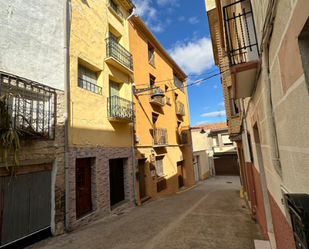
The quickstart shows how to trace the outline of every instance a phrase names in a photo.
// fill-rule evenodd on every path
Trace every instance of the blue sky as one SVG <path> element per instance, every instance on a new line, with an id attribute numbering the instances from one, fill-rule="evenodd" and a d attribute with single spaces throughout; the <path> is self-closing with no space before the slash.
<path id="1" fill-rule="evenodd" d="M 160 42 L 187 75 L 191 75 L 187 81 L 187 85 L 198 80 L 220 72 L 213 62 L 213 55 L 208 25 L 204 0 L 135 0 L 134 2 L 137 8 L 136 11 L 141 17 Z M 224 103 L 220 80 L 220 75 L 201 83 L 187 88 L 188 92 L 191 126 L 202 124 L 226 121 Z"/>

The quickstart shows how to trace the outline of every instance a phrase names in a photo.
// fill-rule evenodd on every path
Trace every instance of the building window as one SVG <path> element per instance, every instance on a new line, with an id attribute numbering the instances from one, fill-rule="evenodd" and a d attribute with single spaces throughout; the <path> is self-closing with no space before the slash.
<path id="1" fill-rule="evenodd" d="M 98 94 L 102 95 L 102 88 L 99 86 L 97 86 L 97 73 L 84 66 L 79 64 L 78 67 L 78 86 L 84 89 L 92 92 Z"/>
<path id="2" fill-rule="evenodd" d="M 231 145 L 234 143 L 229 139 L 229 135 L 227 134 L 223 134 L 221 135 L 222 139 L 222 143 L 225 145 Z"/>
<path id="3" fill-rule="evenodd" d="M 148 58 L 149 64 L 153 66 L 154 68 L 155 66 L 155 59 L 154 48 L 149 42 L 148 45 Z"/>
<path id="4" fill-rule="evenodd" d="M 174 84 L 177 88 L 183 92 L 184 92 L 184 85 L 182 81 L 174 74 L 173 79 L 174 77 Z"/>
<path id="5" fill-rule="evenodd" d="M 228 90 L 229 90 L 229 94 L 231 106 L 232 116 L 237 116 L 235 115 L 239 114 L 239 109 L 237 100 L 233 99 L 233 94 L 232 87 L 229 87 Z"/>
<path id="6" fill-rule="evenodd" d="M 13 127 L 20 129 L 22 134 L 21 138 L 34 139 L 54 139 L 55 132 L 56 112 L 55 106 L 56 100 L 56 93 L 54 89 L 44 85 L 12 75 L 0 71 L 0 91 L 1 96 L 6 95 L 6 103 L 5 112 L 0 114 L 6 118 L 11 121 Z"/>
<path id="7" fill-rule="evenodd" d="M 160 176 L 164 175 L 163 164 L 163 158 L 161 155 L 160 157 L 156 157 L 156 171 L 158 176 Z"/>
<path id="8" fill-rule="evenodd" d="M 118 6 L 113 0 L 109 0 L 109 5 L 122 19 L 123 17 L 123 13 L 119 10 Z"/>
<path id="9" fill-rule="evenodd" d="M 218 137 L 216 136 L 214 136 L 212 137 L 213 147 L 219 146 L 218 139 Z"/>
<path id="10" fill-rule="evenodd" d="M 155 84 L 155 80 L 156 78 L 152 75 L 150 73 L 150 85 L 152 88 Z"/>

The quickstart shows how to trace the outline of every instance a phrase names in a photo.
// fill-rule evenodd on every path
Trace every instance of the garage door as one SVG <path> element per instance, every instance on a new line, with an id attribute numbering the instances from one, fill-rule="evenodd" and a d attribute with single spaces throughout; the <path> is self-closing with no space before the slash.
<path id="1" fill-rule="evenodd" d="M 4 177 L 0 177 L 0 185 L 2 189 L 0 193 L 1 198 L 0 199 L 1 209 L 4 211 L 1 213 L 0 226 L 1 246 L 35 233 L 45 228 L 50 227 L 51 219 L 51 171 L 45 171 L 43 172 L 39 172 L 21 175 L 11 178 L 10 176 Z"/>
<path id="2" fill-rule="evenodd" d="M 215 170 L 216 175 L 239 175 L 239 171 L 238 167 L 237 158 L 216 158 L 215 160 L 214 158 Z"/>

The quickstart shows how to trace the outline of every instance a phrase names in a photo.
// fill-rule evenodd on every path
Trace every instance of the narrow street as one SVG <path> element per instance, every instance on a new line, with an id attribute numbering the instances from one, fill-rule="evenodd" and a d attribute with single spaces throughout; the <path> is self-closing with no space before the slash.
<path id="1" fill-rule="evenodd" d="M 179 249 L 184 248 L 231 249 L 235 248 L 254 249 L 254 239 L 262 240 L 263 238 L 259 225 L 254 223 L 251 219 L 249 210 L 244 199 L 239 198 L 239 190 L 240 188 L 239 177 L 216 177 L 198 183 L 196 187 L 192 189 L 179 194 L 175 194 L 146 205 L 133 208 L 120 215 L 110 217 L 64 235 L 42 241 L 28 248 L 34 249 L 43 248 L 47 249 L 60 248 L 73 249 L 98 248 L 102 249 L 123 248 L 140 248 L 144 249 L 161 248 L 175 248 Z"/>

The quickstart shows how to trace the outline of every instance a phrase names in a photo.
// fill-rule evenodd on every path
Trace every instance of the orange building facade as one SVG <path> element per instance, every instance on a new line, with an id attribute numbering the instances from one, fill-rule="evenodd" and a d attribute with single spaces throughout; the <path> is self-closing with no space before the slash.
<path id="1" fill-rule="evenodd" d="M 134 67 L 134 77 L 133 81 L 137 90 L 144 88 L 148 88 L 148 90 L 138 93 L 133 96 L 136 106 L 135 143 L 136 193 L 137 204 L 140 205 L 169 195 L 177 192 L 181 189 L 190 188 L 195 184 L 193 166 L 193 158 L 192 154 L 188 104 L 185 83 L 186 75 L 168 54 L 151 32 L 139 17 L 136 15 L 130 19 L 129 34 L 130 51 L 133 55 Z M 161 98 L 156 97 L 152 98 L 154 93 L 162 92 L 165 96 Z"/>

